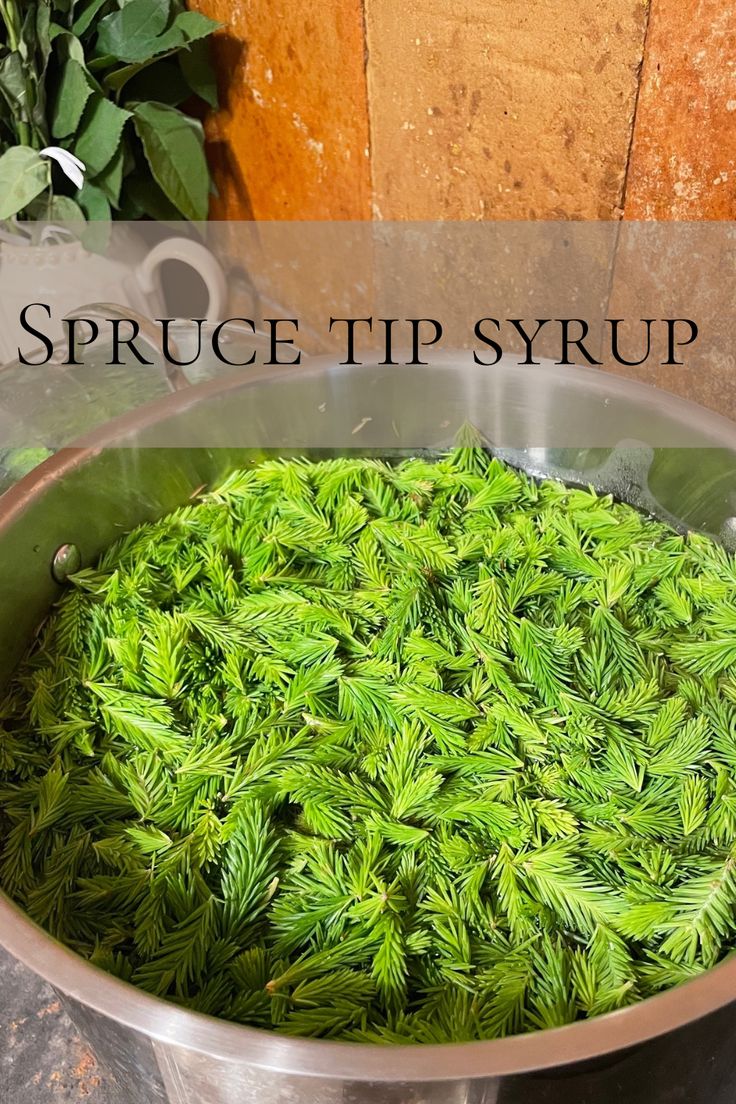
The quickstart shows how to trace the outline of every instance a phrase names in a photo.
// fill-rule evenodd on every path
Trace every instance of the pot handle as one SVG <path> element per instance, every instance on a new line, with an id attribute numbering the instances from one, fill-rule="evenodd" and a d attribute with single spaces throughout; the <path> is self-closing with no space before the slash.
<path id="1" fill-rule="evenodd" d="M 223 320 L 227 301 L 227 282 L 222 268 L 210 250 L 200 243 L 183 237 L 175 237 L 162 241 L 153 247 L 135 271 L 141 289 L 146 296 L 153 296 L 158 292 L 157 270 L 166 260 L 175 260 L 192 267 L 204 281 L 209 296 L 205 317 L 207 321 L 216 323 Z"/>

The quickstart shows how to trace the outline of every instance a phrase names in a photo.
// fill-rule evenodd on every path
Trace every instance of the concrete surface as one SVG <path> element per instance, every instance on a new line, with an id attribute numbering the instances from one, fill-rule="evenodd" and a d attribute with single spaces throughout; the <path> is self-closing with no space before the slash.
<path id="1" fill-rule="evenodd" d="M 215 39 L 222 107 L 208 123 L 209 151 L 220 191 L 211 208 L 215 218 L 302 219 L 547 219 L 551 218 L 730 219 L 736 209 L 736 22 L 730 0 L 442 0 L 248 0 L 191 0 L 191 4 L 224 23 Z"/>
<path id="2" fill-rule="evenodd" d="M 23 966 L 0 949 L 0 1104 L 112 1104 L 118 1101 L 111 1076 L 100 1067 L 63 1012 L 51 989 Z"/>
<path id="3" fill-rule="evenodd" d="M 462 0 L 406 0 L 366 0 L 368 82 L 375 217 L 387 219 L 611 219 L 620 215 L 648 8 L 639 0 L 487 0 L 481 5 Z"/>
<path id="4" fill-rule="evenodd" d="M 733 220 L 736 209 L 736 22 L 733 4 L 725 0 L 652 0 L 651 11 L 626 191 L 625 214 L 629 219 Z"/>
<path id="5" fill-rule="evenodd" d="M 224 25 L 213 46 L 222 108 L 208 124 L 208 152 L 218 184 L 218 196 L 213 197 L 211 213 L 213 218 L 302 219 L 362 219 L 370 216 L 370 142 L 364 50 L 364 18 L 362 0 L 212 0 L 197 0 L 195 6 Z"/>

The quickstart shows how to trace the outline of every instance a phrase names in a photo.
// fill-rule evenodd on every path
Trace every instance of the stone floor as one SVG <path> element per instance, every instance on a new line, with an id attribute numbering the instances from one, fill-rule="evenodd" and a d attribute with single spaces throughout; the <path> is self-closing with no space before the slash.
<path id="1" fill-rule="evenodd" d="M 111 1078 L 102 1070 L 69 1021 L 48 986 L 0 949 L 0 1104 L 109 1104 Z"/>

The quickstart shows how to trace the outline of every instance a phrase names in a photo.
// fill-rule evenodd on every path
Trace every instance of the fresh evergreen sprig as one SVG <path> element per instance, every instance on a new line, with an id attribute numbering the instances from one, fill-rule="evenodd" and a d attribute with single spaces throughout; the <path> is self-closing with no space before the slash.
<path id="1" fill-rule="evenodd" d="M 234 474 L 200 501 L 122 537 L 93 568 L 79 571 L 41 631 L 0 708 L 0 879 L 5 889 L 54 934 L 119 977 L 194 1009 L 280 1032 L 388 1043 L 482 1039 L 557 1025 L 625 1006 L 707 969 L 732 949 L 736 932 L 736 561 L 701 535 L 683 536 L 593 491 L 530 480 L 469 444 L 437 459 L 269 460 Z"/>

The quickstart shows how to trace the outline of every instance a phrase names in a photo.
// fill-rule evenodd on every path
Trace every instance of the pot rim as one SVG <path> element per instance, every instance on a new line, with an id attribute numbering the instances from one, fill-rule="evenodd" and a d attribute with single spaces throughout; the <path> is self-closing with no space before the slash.
<path id="1" fill-rule="evenodd" d="M 640 407 L 669 414 L 673 420 L 693 430 L 700 430 L 720 446 L 736 450 L 736 423 L 718 412 L 651 384 L 588 366 L 564 365 L 544 358 L 532 365 L 521 365 L 507 353 L 494 366 L 478 365 L 467 360 L 468 350 L 446 350 L 435 356 L 431 364 L 419 366 L 388 366 L 369 360 L 357 365 L 345 365 L 338 362 L 333 354 L 306 355 L 301 364 L 272 366 L 254 365 L 201 382 L 190 384 L 125 413 L 79 437 L 71 448 L 127 447 L 119 438 L 154 425 L 167 415 L 182 414 L 201 402 L 250 386 L 267 382 L 286 383 L 293 378 L 305 379 L 320 377 L 347 378 L 351 373 L 360 374 L 400 372 L 420 367 L 431 376 L 434 369 L 475 375 L 521 373 L 542 383 L 575 383 L 593 393 L 603 402 L 619 399 L 635 399 Z M 548 441 L 525 442 L 525 447 L 565 448 L 570 446 Z M 602 446 L 600 442 L 581 439 L 574 447 L 613 447 L 618 441 Z M 655 447 L 696 447 L 669 442 Z M 405 442 L 401 447 L 421 447 L 422 442 Z M 183 447 L 178 444 L 166 447 Z"/>
<path id="2" fill-rule="evenodd" d="M 289 1037 L 195 1012 L 148 993 L 109 974 L 54 939 L 0 891 L 0 945 L 63 994 L 102 1015 L 158 1042 L 278 1073 L 361 1082 L 432 1082 L 479 1079 L 534 1072 L 593 1059 L 634 1046 L 695 1021 L 736 999 L 736 955 L 679 986 L 616 1011 L 563 1026 L 493 1040 L 442 1044 L 382 1045 Z M 188 387 L 111 421 L 45 461 L 0 498 L 0 536 L 44 488 L 108 447 L 117 447 L 133 431 L 153 425 L 163 416 L 184 412 L 195 403 L 254 383 L 337 369 L 333 356 L 309 358 L 302 367 L 258 368 Z M 736 447 L 736 425 L 725 417 L 651 386 L 591 369 L 544 365 L 520 370 L 575 378 L 600 395 L 637 397 L 644 405 L 668 406 L 692 428 L 701 427 L 723 447 Z M 449 369 L 458 363 L 448 356 L 437 365 Z M 347 369 L 364 372 L 379 367 L 371 364 Z"/>

